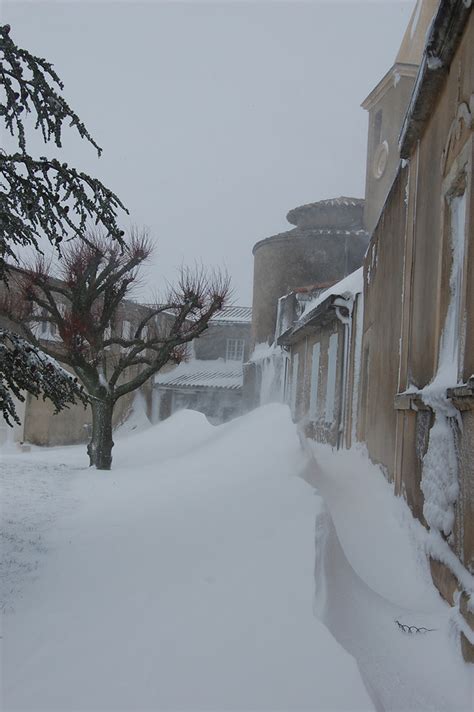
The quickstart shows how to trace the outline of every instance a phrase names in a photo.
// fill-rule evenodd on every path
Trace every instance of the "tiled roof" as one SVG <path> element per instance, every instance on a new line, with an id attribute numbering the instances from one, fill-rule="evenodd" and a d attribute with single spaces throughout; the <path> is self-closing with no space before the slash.
<path id="1" fill-rule="evenodd" d="M 307 204 L 299 207 L 303 208 L 305 207 L 322 206 L 343 206 L 352 207 L 361 205 L 364 206 L 364 199 L 345 196 L 341 196 L 334 198 L 326 199 Z"/>
<path id="2" fill-rule="evenodd" d="M 223 359 L 216 360 L 193 360 L 179 364 L 176 368 L 163 374 L 159 373 L 155 376 L 155 385 L 159 386 L 174 387 L 189 387 L 233 389 L 241 389 L 243 380 L 242 362 L 226 361 Z"/>
<path id="3" fill-rule="evenodd" d="M 216 322 L 250 323 L 252 319 L 252 307 L 232 306 L 227 306 L 213 317 L 211 321 Z"/>

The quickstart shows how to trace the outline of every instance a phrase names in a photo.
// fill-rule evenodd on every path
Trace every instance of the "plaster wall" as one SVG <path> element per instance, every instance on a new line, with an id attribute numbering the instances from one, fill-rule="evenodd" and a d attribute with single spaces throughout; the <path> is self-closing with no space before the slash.
<path id="1" fill-rule="evenodd" d="M 293 365 L 297 354 L 299 365 L 296 408 L 294 415 L 294 420 L 299 423 L 304 430 L 306 436 L 313 439 L 336 447 L 338 443 L 338 432 L 341 414 L 343 369 L 344 330 L 340 321 L 336 317 L 328 322 L 319 326 L 311 333 L 292 345 L 290 355 L 290 360 Z M 338 334 L 335 371 L 334 406 L 332 421 L 328 422 L 325 417 L 328 374 L 329 341 L 332 334 Z M 314 345 L 320 343 L 320 357 L 317 384 L 312 382 L 312 357 Z M 310 416 L 310 407 L 311 391 L 317 387 L 317 409 L 315 418 Z"/>
<path id="2" fill-rule="evenodd" d="M 365 291 L 365 312 L 362 367 L 362 395 L 359 416 L 360 437 L 366 441 L 371 459 L 381 464 L 394 483 L 396 491 L 404 494 L 413 512 L 423 522 L 423 495 L 420 487 L 423 458 L 426 452 L 433 414 L 422 401 L 403 394 L 407 387 L 418 391 L 431 382 L 437 371 L 441 339 L 451 292 L 449 281 L 452 267 L 451 228 L 449 217 L 449 200 L 460 191 L 466 193 L 465 249 L 460 293 L 459 352 L 458 374 L 454 381 L 467 382 L 474 372 L 474 245 L 474 195 L 473 176 L 474 154 L 474 15 L 471 11 L 465 31 L 449 68 L 441 91 L 433 97 L 427 94 L 427 102 L 432 101 L 428 119 L 411 153 L 408 166 L 400 167 L 372 236 L 364 265 Z M 473 458 L 474 426 L 474 398 L 468 393 L 452 399 L 463 426 L 456 429 L 459 493 L 455 508 L 454 529 L 447 543 L 469 571 L 474 574 L 474 463 Z M 453 604 L 455 589 L 463 588 L 447 565 L 433 559 L 431 565 L 433 580 L 444 597 Z M 474 650 L 464 638 L 463 651 L 466 658 L 474 660 Z"/>
<path id="3" fill-rule="evenodd" d="M 297 229 L 258 243 L 254 249 L 254 273 L 252 335 L 252 344 L 273 342 L 275 333 L 278 299 L 294 289 L 316 283 L 335 282 L 354 271 L 361 265 L 367 245 L 367 235 L 352 233 L 342 235 L 337 233 L 321 235 L 312 229 L 305 230 Z"/>
<path id="4" fill-rule="evenodd" d="M 390 479 L 394 479 L 396 419 L 394 397 L 398 389 L 398 380 L 404 256 L 404 236 L 406 216 L 405 192 L 408 175 L 408 168 L 401 168 L 389 194 L 384 210 L 372 236 L 364 263 L 364 328 L 362 346 L 362 356 L 361 391 L 359 421 L 359 439 L 366 442 L 372 460 L 384 466 Z"/>
<path id="5" fill-rule="evenodd" d="M 404 115 L 413 89 L 415 68 L 413 68 L 412 76 L 405 76 L 398 73 L 396 69 L 390 72 L 388 88 L 369 109 L 369 122 L 366 176 L 364 219 L 365 227 L 370 235 L 375 227 L 396 174 L 399 163 L 398 139 Z M 382 175 L 378 176 L 376 157 L 385 141 L 387 145 L 387 154 L 386 165 Z"/>
<path id="6" fill-rule="evenodd" d="M 468 194 L 468 224 L 466 233 L 469 237 L 465 275 L 474 275 L 474 191 L 472 178 L 473 124 L 468 128 L 464 121 L 457 122 L 456 117 L 461 104 L 470 105 L 471 123 L 474 119 L 474 20 L 472 11 L 468 25 L 448 72 L 446 83 L 419 144 L 419 156 L 414 155 L 410 162 L 418 160 L 418 182 L 410 187 L 410 199 L 415 201 L 416 211 L 414 242 L 414 271 L 411 319 L 412 324 L 409 354 L 411 377 L 417 386 L 422 387 L 430 381 L 436 370 L 439 339 L 449 299 L 449 275 L 451 258 L 446 219 L 446 194 L 450 187 L 447 178 L 450 173 L 454 177 L 470 157 Z M 464 363 L 462 376 L 464 380 L 474 373 L 474 284 L 472 279 L 467 279 L 465 299 L 467 319 L 466 324 L 466 338 L 463 349 Z"/>

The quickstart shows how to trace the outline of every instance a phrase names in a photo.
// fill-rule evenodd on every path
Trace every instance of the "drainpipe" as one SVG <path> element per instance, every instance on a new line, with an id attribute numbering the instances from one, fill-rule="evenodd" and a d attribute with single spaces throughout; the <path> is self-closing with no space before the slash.
<path id="1" fill-rule="evenodd" d="M 305 341 L 305 352 L 304 365 L 303 376 L 302 391 L 303 399 L 302 397 L 303 403 L 303 413 L 302 417 L 304 422 L 307 422 L 308 414 L 306 410 L 306 386 L 307 376 L 308 354 L 308 336 L 306 336 Z"/>
<path id="2" fill-rule="evenodd" d="M 352 326 L 353 298 L 348 300 L 341 298 L 337 298 L 334 302 L 335 311 L 337 317 L 344 326 L 343 347 L 343 364 L 341 389 L 337 444 L 337 449 L 340 449 L 343 444 L 345 423 L 347 422 L 348 386 L 350 349 L 351 345 Z"/>

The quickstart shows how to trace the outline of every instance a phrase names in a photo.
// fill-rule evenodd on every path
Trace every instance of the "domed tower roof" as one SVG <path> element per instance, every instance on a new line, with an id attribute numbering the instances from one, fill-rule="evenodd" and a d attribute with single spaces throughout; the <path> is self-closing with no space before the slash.
<path id="1" fill-rule="evenodd" d="M 337 198 L 327 199 L 297 207 L 289 211 L 286 217 L 289 223 L 301 229 L 322 229 L 326 228 L 333 229 L 362 229 L 363 225 L 363 218 L 364 200 L 351 197 L 341 196 Z"/>
<path id="2" fill-rule="evenodd" d="M 415 7 L 398 52 L 395 63 L 420 65 L 422 56 L 427 32 L 433 17 L 439 5 L 439 0 L 418 0 Z"/>

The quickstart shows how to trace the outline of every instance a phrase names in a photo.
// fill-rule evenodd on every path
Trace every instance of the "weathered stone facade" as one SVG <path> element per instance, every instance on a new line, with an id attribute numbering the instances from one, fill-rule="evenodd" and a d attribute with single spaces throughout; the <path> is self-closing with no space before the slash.
<path id="1" fill-rule="evenodd" d="M 328 289 L 316 292 L 300 315 L 296 314 L 291 327 L 279 336 L 277 343 L 285 349 L 288 361 L 285 384 L 285 399 L 290 404 L 293 417 L 306 436 L 334 447 L 350 447 L 354 436 L 359 392 L 359 371 L 363 314 L 363 302 L 361 293 L 363 288 L 362 268 Z"/>
<path id="2" fill-rule="evenodd" d="M 430 32 L 414 90 L 402 127 L 400 149 L 403 161 L 373 233 L 364 266 L 366 307 L 363 346 L 363 380 L 359 435 L 367 444 L 371 459 L 383 465 L 397 492 L 405 496 L 414 514 L 429 528 L 433 536 L 431 550 L 433 578 L 442 595 L 454 605 L 458 592 L 465 596 L 474 591 L 474 464 L 472 456 L 474 440 L 473 418 L 474 398 L 474 285 L 470 277 L 474 272 L 474 196 L 473 173 L 474 141 L 474 24 L 472 8 L 461 2 L 441 2 Z M 455 460 L 452 487 L 458 490 L 456 496 L 446 494 L 446 507 L 454 512 L 453 528 L 439 531 L 432 505 L 433 491 L 424 483 L 440 426 L 444 424 L 443 448 L 436 456 L 446 476 L 450 466 L 442 460 L 452 451 Z M 463 635 L 464 656 L 474 661 L 474 647 Z M 443 488 L 442 478 L 435 486 Z M 457 560 L 465 567 L 462 574 Z"/>
<path id="3" fill-rule="evenodd" d="M 313 309 L 300 309 L 297 289 L 282 301 L 276 318 L 278 296 L 274 296 L 274 311 L 266 302 L 264 278 L 269 274 L 269 294 L 275 295 L 286 271 L 277 264 L 272 275 L 272 253 L 259 264 L 256 251 L 256 289 L 254 293 L 255 339 L 270 335 L 275 319 L 285 376 L 283 396 L 291 408 L 293 417 L 307 437 L 339 447 L 350 447 L 355 440 L 365 443 L 371 460 L 379 465 L 397 494 L 404 496 L 413 513 L 428 530 L 427 544 L 433 579 L 442 596 L 453 606 L 453 621 L 458 627 L 464 659 L 474 662 L 474 401 L 474 69 L 474 14 L 471 3 L 461 0 L 419 1 L 394 66 L 363 104 L 370 111 L 364 220 L 371 237 L 363 264 L 363 280 L 350 299 L 344 280 L 323 291 L 314 289 Z M 317 249 L 328 250 L 329 242 L 313 242 L 322 265 L 335 257 L 331 250 L 322 258 Z M 271 357 L 263 352 L 262 365 Z M 346 300 L 346 312 L 337 310 Z M 253 368 L 253 383 L 260 386 Z"/>
<path id="4" fill-rule="evenodd" d="M 267 238 L 256 243 L 253 249 L 254 259 L 254 278 L 252 324 L 252 344 L 273 343 L 275 337 L 278 299 L 294 289 L 316 284 L 334 283 L 361 266 L 369 237 L 363 227 L 363 200 L 342 197 L 323 201 L 293 209 L 288 213 L 287 220 L 296 226 L 293 230 Z"/>

